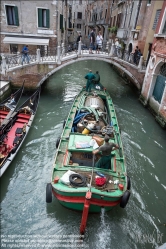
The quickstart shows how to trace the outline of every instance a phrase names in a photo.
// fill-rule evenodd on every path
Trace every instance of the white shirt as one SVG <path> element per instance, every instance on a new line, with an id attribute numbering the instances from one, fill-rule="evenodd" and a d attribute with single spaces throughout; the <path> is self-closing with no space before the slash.
<path id="1" fill-rule="evenodd" d="M 96 40 L 97 45 L 102 45 L 103 38 L 102 35 L 97 35 Z"/>

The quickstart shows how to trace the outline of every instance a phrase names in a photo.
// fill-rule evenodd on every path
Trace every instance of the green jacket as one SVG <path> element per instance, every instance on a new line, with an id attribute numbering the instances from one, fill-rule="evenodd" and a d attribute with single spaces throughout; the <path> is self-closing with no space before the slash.
<path id="1" fill-rule="evenodd" d="M 91 83 L 92 79 L 95 79 L 95 75 L 91 72 L 89 72 L 85 77 L 86 80 L 87 78 L 87 82 L 90 83 Z"/>

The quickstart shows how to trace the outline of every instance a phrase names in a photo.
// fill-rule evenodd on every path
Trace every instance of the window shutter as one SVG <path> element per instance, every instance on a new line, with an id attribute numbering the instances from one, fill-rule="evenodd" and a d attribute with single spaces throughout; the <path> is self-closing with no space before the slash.
<path id="1" fill-rule="evenodd" d="M 15 25 L 18 26 L 19 26 L 19 20 L 18 11 L 18 7 L 16 6 L 14 6 L 15 20 L 16 21 Z"/>
<path id="2" fill-rule="evenodd" d="M 165 81 L 166 77 L 162 76 L 163 75 L 158 75 L 156 81 L 153 93 L 153 96 L 157 102 L 158 101 L 160 104 L 161 102 L 161 101 L 163 94 L 165 86 Z"/>
<path id="3" fill-rule="evenodd" d="M 42 9 L 38 8 L 38 27 L 42 27 Z"/>
<path id="4" fill-rule="evenodd" d="M 156 11 L 156 15 L 154 21 L 154 23 L 152 29 L 155 30 L 156 30 L 156 29 L 160 15 L 161 11 L 161 9 L 160 9 Z"/>
<path id="5" fill-rule="evenodd" d="M 63 27 L 63 15 L 60 14 L 60 28 L 62 31 Z"/>
<path id="6" fill-rule="evenodd" d="M 49 28 L 50 28 L 50 10 L 48 9 L 46 9 L 46 27 Z"/>
<path id="7" fill-rule="evenodd" d="M 7 22 L 8 26 L 10 22 L 9 21 L 8 8 L 7 4 L 5 7 L 6 9 Z"/>
<path id="8" fill-rule="evenodd" d="M 166 34 L 166 20 L 163 28 L 162 34 Z"/>

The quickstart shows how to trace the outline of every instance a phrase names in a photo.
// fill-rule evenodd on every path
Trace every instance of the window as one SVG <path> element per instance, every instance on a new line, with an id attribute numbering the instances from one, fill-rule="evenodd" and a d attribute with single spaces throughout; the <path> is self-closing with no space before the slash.
<path id="1" fill-rule="evenodd" d="M 60 29 L 63 30 L 63 15 L 60 14 Z"/>
<path id="2" fill-rule="evenodd" d="M 162 33 L 162 34 L 166 34 L 166 20 L 163 28 Z"/>
<path id="3" fill-rule="evenodd" d="M 102 19 L 103 11 L 101 11 L 100 14 L 100 21 Z"/>
<path id="4" fill-rule="evenodd" d="M 105 15 L 105 20 L 107 17 L 107 10 L 106 8 Z"/>
<path id="5" fill-rule="evenodd" d="M 151 5 L 151 0 L 147 0 L 147 4 L 148 6 Z"/>
<path id="6" fill-rule="evenodd" d="M 117 17 L 117 19 L 116 26 L 119 27 L 120 27 L 121 21 L 121 19 L 122 13 L 119 13 Z"/>
<path id="7" fill-rule="evenodd" d="M 156 30 L 156 29 L 160 15 L 161 11 L 161 9 L 160 9 L 156 11 L 156 13 L 153 25 L 152 29 L 155 30 Z"/>
<path id="8" fill-rule="evenodd" d="M 80 19 L 82 19 L 82 12 L 78 12 L 77 14 L 77 18 Z"/>
<path id="9" fill-rule="evenodd" d="M 18 45 L 16 44 L 10 44 L 10 50 L 12 54 L 17 54 L 18 50 Z"/>
<path id="10" fill-rule="evenodd" d="M 115 26 L 116 20 L 116 16 L 114 16 L 113 19 L 113 25 L 111 26 Z"/>
<path id="11" fill-rule="evenodd" d="M 155 85 L 152 96 L 154 97 L 154 99 L 160 103 L 161 103 L 161 102 L 163 95 L 165 87 L 166 75 L 166 63 L 165 63 L 161 66 L 159 74 L 156 79 Z"/>
<path id="12" fill-rule="evenodd" d="M 110 27 L 112 27 L 112 22 L 113 18 L 111 16 L 110 21 Z"/>
<path id="13" fill-rule="evenodd" d="M 44 9 L 38 8 L 38 27 L 47 28 L 51 27 L 50 26 L 50 20 L 49 13 L 49 9 Z"/>
<path id="14" fill-rule="evenodd" d="M 81 24 L 77 24 L 77 29 L 81 29 Z"/>
<path id="15" fill-rule="evenodd" d="M 6 11 L 7 23 L 8 25 L 12 25 L 19 26 L 18 10 L 17 6 L 13 6 L 8 5 L 4 6 L 6 7 Z"/>
<path id="16" fill-rule="evenodd" d="M 79 0 L 79 4 L 81 5 L 82 4 L 82 0 Z"/>

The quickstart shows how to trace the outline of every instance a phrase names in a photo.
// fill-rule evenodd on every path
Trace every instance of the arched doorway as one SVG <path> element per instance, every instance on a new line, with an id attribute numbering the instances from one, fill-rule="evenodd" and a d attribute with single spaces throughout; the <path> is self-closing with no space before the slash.
<path id="1" fill-rule="evenodd" d="M 159 75 L 158 73 L 156 80 L 155 85 L 152 96 L 154 97 L 154 99 L 160 103 L 161 103 L 161 101 L 163 94 L 165 86 L 166 78 L 166 63 L 164 63 L 161 67 L 159 71 Z"/>
<path id="2" fill-rule="evenodd" d="M 128 47 L 128 49 L 129 55 L 131 53 L 133 49 L 132 44 L 131 42 Z"/>

